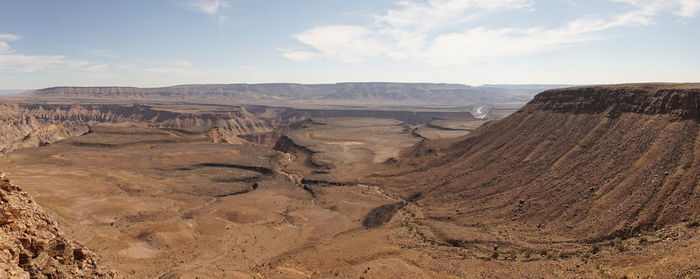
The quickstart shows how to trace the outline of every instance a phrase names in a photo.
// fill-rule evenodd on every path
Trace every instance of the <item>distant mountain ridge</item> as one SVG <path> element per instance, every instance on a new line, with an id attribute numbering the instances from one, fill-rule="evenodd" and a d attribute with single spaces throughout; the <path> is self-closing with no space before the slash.
<path id="1" fill-rule="evenodd" d="M 531 99 L 536 93 L 559 86 L 534 85 L 512 86 L 483 86 L 475 87 L 461 84 L 368 82 L 364 83 L 308 84 L 282 83 L 252 84 L 220 84 L 180 85 L 167 87 L 149 88 L 123 87 L 55 87 L 37 90 L 27 96 L 34 99 L 53 100 L 77 100 L 150 101 L 187 102 L 224 104 L 290 104 L 348 105 L 411 106 L 446 106 L 453 107 L 476 106 L 490 106 L 495 104 L 514 103 L 523 104 Z"/>

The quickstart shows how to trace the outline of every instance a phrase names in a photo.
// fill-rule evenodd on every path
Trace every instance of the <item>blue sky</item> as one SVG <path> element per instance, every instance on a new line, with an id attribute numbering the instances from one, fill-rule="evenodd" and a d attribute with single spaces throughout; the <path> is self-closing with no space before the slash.
<path id="1" fill-rule="evenodd" d="M 92 86 L 102 85 L 157 86 L 197 83 L 248 83 L 271 82 L 324 83 L 353 81 L 440 82 L 462 83 L 476 85 L 490 83 L 537 83 L 578 84 L 663 81 L 674 82 L 700 82 L 700 0 L 386 0 L 294 0 L 147 0 L 102 1 L 98 0 L 0 0 L 0 88 L 38 88 L 63 85 Z"/>

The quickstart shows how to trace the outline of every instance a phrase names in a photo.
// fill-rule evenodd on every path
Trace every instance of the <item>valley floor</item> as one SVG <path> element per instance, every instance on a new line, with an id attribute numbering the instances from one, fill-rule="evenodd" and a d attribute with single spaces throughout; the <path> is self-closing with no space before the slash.
<path id="1" fill-rule="evenodd" d="M 679 225 L 623 239 L 613 239 L 597 242 L 559 241 L 558 236 L 542 235 L 539 240 L 523 240 L 516 228 L 489 225 L 459 226 L 448 220 L 429 219 L 421 204 L 384 191 L 381 186 L 363 183 L 364 177 L 371 175 L 375 167 L 395 160 L 400 151 L 420 141 L 419 136 L 441 138 L 467 133 L 482 123 L 461 124 L 437 122 L 417 130 L 398 121 L 361 118 L 321 119 L 286 134 L 287 142 L 273 149 L 269 146 L 214 144 L 202 133 L 118 125 L 97 125 L 89 133 L 44 146 L 22 149 L 0 159 L 0 169 L 25 190 L 58 221 L 63 232 L 85 244 L 98 255 L 102 264 L 115 269 L 122 278 L 495 278 L 595 278 L 700 277 L 700 271 L 686 269 L 700 262 L 700 235 L 693 225 Z M 462 236 L 459 241 L 446 237 L 457 233 Z"/>

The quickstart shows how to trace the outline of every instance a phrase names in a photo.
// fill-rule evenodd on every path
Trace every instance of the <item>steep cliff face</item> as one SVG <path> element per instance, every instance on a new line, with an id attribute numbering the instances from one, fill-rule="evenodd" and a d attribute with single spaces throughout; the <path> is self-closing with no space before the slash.
<path id="1" fill-rule="evenodd" d="M 131 105 L 51 105 L 29 104 L 17 104 L 13 105 L 0 105 L 0 153 L 7 153 L 22 147 L 37 146 L 54 142 L 69 137 L 80 135 L 89 131 L 89 126 L 99 123 L 128 123 L 139 126 L 204 131 L 215 129 L 221 133 L 228 135 L 229 141 L 234 141 L 233 136 L 241 136 L 268 132 L 272 129 L 269 124 L 257 118 L 244 110 L 225 112 L 180 112 L 155 109 L 149 106 Z"/>
<path id="2" fill-rule="evenodd" d="M 613 117 L 622 113 L 636 113 L 650 115 L 668 115 L 680 119 L 689 119 L 700 120 L 700 89 L 688 84 L 676 85 L 641 84 L 640 85 L 618 86 L 609 86 L 570 88 L 551 90 L 537 95 L 529 106 L 537 110 L 567 113 L 607 114 Z"/>
<path id="3" fill-rule="evenodd" d="M 639 230 L 649 230 L 700 218 L 700 126 L 698 122 L 700 85 L 657 85 L 584 87 L 544 92 L 523 108 L 505 119 L 488 123 L 464 138 L 447 141 L 425 141 L 403 156 L 399 163 L 391 166 L 385 174 L 393 177 L 387 189 L 405 196 L 420 194 L 420 201 L 430 212 L 430 219 L 449 220 L 464 226 L 487 223 L 519 227 L 526 231 L 550 232 L 565 239 L 590 240 L 626 235 Z"/>
<path id="4" fill-rule="evenodd" d="M 17 186 L 12 184 L 0 171 L 0 278 L 114 278 L 114 272 L 99 265 L 96 261 L 95 255 L 82 245 L 64 236 L 59 230 L 56 222 L 25 193 Z"/>

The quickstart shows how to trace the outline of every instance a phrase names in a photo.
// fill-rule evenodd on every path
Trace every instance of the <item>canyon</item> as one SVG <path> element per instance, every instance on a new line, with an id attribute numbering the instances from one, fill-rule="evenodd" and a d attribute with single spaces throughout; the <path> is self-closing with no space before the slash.
<path id="1" fill-rule="evenodd" d="M 298 278 L 537 278 L 694 278 L 699 276 L 700 160 L 700 84 L 634 84 L 573 87 L 549 90 L 530 97 L 517 90 L 473 100 L 463 97 L 479 88 L 454 85 L 373 83 L 307 86 L 289 84 L 180 86 L 164 88 L 51 88 L 8 99 L 0 108 L 0 165 L 3 175 L 2 228 L 6 233 L 0 269 L 19 278 Z M 498 108 L 511 108 L 524 98 L 533 99 L 502 118 Z M 493 112 L 485 119 L 475 118 L 474 107 L 483 105 Z M 306 104 L 310 95 L 323 101 Z M 391 99 L 401 107 L 388 107 Z M 374 100 L 364 103 L 347 100 Z"/>

